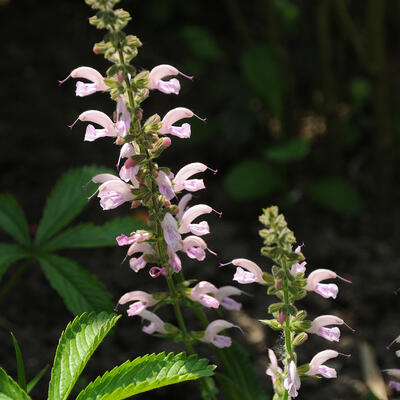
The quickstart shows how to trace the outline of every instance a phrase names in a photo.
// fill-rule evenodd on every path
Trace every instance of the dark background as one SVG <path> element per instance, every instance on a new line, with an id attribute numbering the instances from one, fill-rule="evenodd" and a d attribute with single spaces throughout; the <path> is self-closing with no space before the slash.
<path id="1" fill-rule="evenodd" d="M 360 358 L 360 344 L 370 343 L 379 369 L 395 367 L 397 360 L 384 346 L 399 334 L 397 300 L 392 291 L 399 286 L 397 245 L 399 237 L 398 175 L 400 120 L 398 39 L 399 35 L 400 2 L 385 0 L 352 1 L 330 0 L 313 1 L 257 0 L 244 3 L 236 0 L 213 1 L 165 0 L 147 2 L 125 1 L 120 4 L 133 15 L 127 31 L 137 35 L 144 42 L 134 63 L 140 70 L 166 63 L 196 77 L 193 82 L 180 78 L 182 89 L 179 96 L 155 93 L 144 103 L 145 117 L 157 112 L 162 116 L 170 109 L 182 105 L 207 118 L 207 125 L 193 119 L 191 140 L 172 138 L 173 144 L 159 162 L 175 171 L 189 162 L 199 161 L 219 170 L 219 174 L 204 173 L 207 190 L 198 193 L 199 200 L 225 213 L 221 220 L 209 218 L 212 233 L 207 240 L 209 247 L 220 254 L 218 261 L 208 256 L 206 262 L 187 265 L 186 277 L 209 280 L 219 285 L 230 284 L 234 269 L 217 269 L 217 263 L 244 256 L 269 267 L 259 255 L 258 217 L 263 207 L 278 204 L 303 247 L 309 269 L 330 268 L 354 282 L 352 286 L 342 283 L 337 301 L 327 301 L 312 293 L 302 303 L 312 319 L 321 314 L 337 314 L 358 331 L 354 335 L 343 327 L 340 344 L 330 344 L 314 336 L 299 350 L 300 362 L 308 362 L 315 352 L 329 347 L 352 355 L 351 359 L 340 358 L 331 363 L 339 371 L 337 380 L 305 382 L 301 398 L 326 399 L 366 398 L 367 388 L 363 368 L 372 368 Z M 96 164 L 113 167 L 119 152 L 109 139 L 83 143 L 84 123 L 77 124 L 71 133 L 67 127 L 83 110 L 98 109 L 111 114 L 115 105 L 104 94 L 76 99 L 72 80 L 60 87 L 56 84 L 78 66 L 89 65 L 104 73 L 109 64 L 91 51 L 94 42 L 102 40 L 102 33 L 86 22 L 92 11 L 81 1 L 0 1 L 0 73 L 1 79 L 0 138 L 1 189 L 14 195 L 25 210 L 33 233 L 47 195 L 59 176 L 71 167 Z M 0 306 L 0 364 L 14 377 L 16 369 L 9 330 L 13 331 L 22 347 L 30 377 L 52 360 L 61 330 L 73 318 L 45 280 L 39 268 L 31 267 Z M 115 332 L 100 348 L 86 370 L 87 381 L 117 364 L 147 352 L 178 351 L 181 347 L 141 334 L 139 320 L 123 318 Z M 151 291 L 156 283 L 145 274 L 136 274 L 119 265 L 124 253 L 118 248 L 66 252 L 105 282 L 116 301 L 126 291 L 140 289 Z M 271 301 L 262 288 L 252 286 L 242 288 L 255 296 L 243 299 L 244 313 L 226 317 L 248 326 L 245 338 L 235 337 L 248 347 L 262 385 L 270 392 L 270 382 L 265 375 L 266 347 L 274 346 L 280 338 L 248 318 L 266 318 L 266 307 Z M 111 216 L 131 213 L 127 206 L 104 214 L 95 200 L 91 201 L 81 220 L 101 223 Z M 142 397 L 184 396 L 193 386 L 184 384 Z M 31 395 L 43 398 L 49 373 Z M 11 267 L 1 284 L 12 277 Z"/>

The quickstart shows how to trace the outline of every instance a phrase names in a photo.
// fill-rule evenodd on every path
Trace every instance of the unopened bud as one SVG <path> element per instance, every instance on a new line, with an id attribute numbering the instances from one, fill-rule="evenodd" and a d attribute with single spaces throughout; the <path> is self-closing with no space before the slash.
<path id="1" fill-rule="evenodd" d="M 305 342 L 308 338 L 308 334 L 304 332 L 302 332 L 295 336 L 295 337 L 292 343 L 293 346 L 297 346 L 300 345 Z"/>
<path id="2" fill-rule="evenodd" d="M 102 53 L 101 49 L 99 48 L 98 44 L 94 44 L 93 49 L 93 53 L 97 55 Z"/>
<path id="3" fill-rule="evenodd" d="M 168 200 L 167 199 L 164 203 L 165 207 L 170 207 L 171 206 L 171 202 Z"/>
<path id="4" fill-rule="evenodd" d="M 124 139 L 121 137 L 119 135 L 115 141 L 115 144 L 120 145 L 124 144 Z"/>
<path id="5" fill-rule="evenodd" d="M 126 169 L 127 169 L 135 165 L 136 163 L 136 161 L 131 158 L 129 158 L 125 161 L 124 165 Z"/>
<path id="6" fill-rule="evenodd" d="M 179 209 L 177 205 L 171 205 L 169 209 L 169 212 L 173 214 L 177 214 L 179 211 Z"/>
<path id="7" fill-rule="evenodd" d="M 134 201 L 136 200 L 132 201 L 131 205 L 131 209 L 137 208 L 140 204 L 140 202 L 138 201 Z"/>
<path id="8" fill-rule="evenodd" d="M 163 147 L 167 148 L 168 147 L 172 144 L 170 143 L 172 143 L 170 138 L 168 137 L 164 137 L 163 140 Z"/>
<path id="9" fill-rule="evenodd" d="M 274 285 L 275 289 L 279 290 L 280 289 L 282 285 L 282 281 L 278 280 L 276 280 Z"/>
<path id="10" fill-rule="evenodd" d="M 135 115 L 138 120 L 141 121 L 143 117 L 143 113 L 142 110 L 138 110 L 136 113 L 136 115 Z"/>
<path id="11" fill-rule="evenodd" d="M 142 43 L 137 36 L 132 35 L 128 35 L 127 37 L 126 35 L 126 41 L 129 46 L 134 46 L 138 47 L 142 46 Z"/>
<path id="12" fill-rule="evenodd" d="M 119 83 L 122 83 L 124 80 L 124 73 L 121 71 L 119 71 L 118 74 L 118 79 Z"/>
<path id="13" fill-rule="evenodd" d="M 149 76 L 149 71 L 146 70 L 139 73 L 134 77 L 133 81 L 136 87 L 139 88 L 146 88 L 148 84 L 149 80 L 148 78 Z"/>
<path id="14" fill-rule="evenodd" d="M 270 327 L 271 329 L 276 330 L 281 330 L 283 329 L 282 326 L 277 320 L 273 319 L 271 320 L 258 320 L 262 323 Z"/>
<path id="15" fill-rule="evenodd" d="M 280 311 L 279 314 L 279 321 L 282 326 L 285 321 L 286 319 L 286 314 L 284 312 Z"/>
<path id="16" fill-rule="evenodd" d="M 144 124 L 144 131 L 147 132 L 152 131 L 156 131 L 160 129 L 161 127 L 161 119 L 159 115 L 158 114 L 154 114 L 147 119 Z"/>

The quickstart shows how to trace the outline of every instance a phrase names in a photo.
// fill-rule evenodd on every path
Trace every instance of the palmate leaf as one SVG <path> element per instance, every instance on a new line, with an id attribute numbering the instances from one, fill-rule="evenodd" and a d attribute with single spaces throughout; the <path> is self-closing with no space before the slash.
<path id="1" fill-rule="evenodd" d="M 76 315 L 88 311 L 111 311 L 113 307 L 111 300 L 111 296 L 104 286 L 95 276 L 91 274 L 74 262 L 62 257 L 51 254 L 44 254 L 39 257 L 40 265 L 51 285 L 61 296 L 69 310 Z"/>
<path id="2" fill-rule="evenodd" d="M 31 400 L 30 396 L 4 371 L 0 366 L 0 400 Z"/>
<path id="3" fill-rule="evenodd" d="M 0 243 L 0 280 L 3 275 L 7 270 L 12 263 L 21 259 L 29 256 L 29 253 L 23 247 L 19 245 L 11 244 Z"/>
<path id="4" fill-rule="evenodd" d="M 66 248 L 87 248 L 111 246 L 116 246 L 116 236 L 125 233 L 127 234 L 138 229 L 145 229 L 146 227 L 143 223 L 130 217 L 126 217 L 122 218 L 116 218 L 108 222 L 101 226 L 96 226 L 90 223 L 79 224 L 63 232 L 49 241 L 43 248 L 47 251 L 53 251 Z"/>
<path id="5" fill-rule="evenodd" d="M 187 356 L 183 353 L 176 355 L 171 353 L 166 356 L 162 353 L 157 355 L 153 354 L 139 357 L 132 361 L 128 361 L 99 377 L 95 381 L 90 383 L 78 396 L 76 400 L 122 400 L 139 393 L 162 387 L 168 385 L 209 376 L 213 375 L 214 366 L 208 364 L 208 360 L 204 359 L 198 359 L 196 355 Z"/>
<path id="6" fill-rule="evenodd" d="M 88 203 L 88 198 L 96 189 L 96 185 L 90 182 L 91 178 L 97 174 L 105 172 L 104 168 L 91 166 L 71 170 L 64 174 L 56 184 L 48 198 L 44 209 L 42 218 L 40 222 L 35 241 L 35 245 L 41 245 L 78 215 Z"/>
<path id="7" fill-rule="evenodd" d="M 16 241 L 23 245 L 28 246 L 30 242 L 29 232 L 27 223 L 26 218 L 21 208 L 17 202 L 14 197 L 8 194 L 2 194 L 0 197 L 0 227 L 10 234 Z"/>
<path id="8" fill-rule="evenodd" d="M 73 320 L 66 328 L 59 341 L 51 373 L 49 388 L 48 400 L 65 400 L 68 396 L 82 371 L 95 350 L 120 317 L 114 314 L 109 314 L 104 312 L 99 314 L 91 313 L 85 313 Z"/>

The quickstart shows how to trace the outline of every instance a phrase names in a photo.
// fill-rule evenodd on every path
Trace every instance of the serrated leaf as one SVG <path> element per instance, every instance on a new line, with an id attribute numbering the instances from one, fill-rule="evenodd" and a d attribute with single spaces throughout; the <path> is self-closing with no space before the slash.
<path id="1" fill-rule="evenodd" d="M 359 213 L 362 207 L 362 201 L 360 196 L 354 186 L 347 181 L 341 178 L 325 178 L 311 184 L 308 189 L 308 191 L 313 200 L 331 210 L 341 214 L 352 215 Z"/>
<path id="2" fill-rule="evenodd" d="M 13 244 L 0 243 L 0 280 L 3 275 L 7 270 L 10 265 L 14 262 L 29 256 L 29 254 L 22 246 Z"/>
<path id="3" fill-rule="evenodd" d="M 30 393 L 46 372 L 48 369 L 49 365 L 48 364 L 27 384 L 27 393 Z"/>
<path id="4" fill-rule="evenodd" d="M 30 242 L 29 231 L 27 222 L 23 211 L 14 197 L 9 194 L 2 194 L 0 197 L 0 227 L 10 234 L 17 242 L 26 246 L 29 246 Z"/>
<path id="5" fill-rule="evenodd" d="M 261 197 L 265 196 L 277 189 L 281 186 L 282 182 L 276 170 L 264 162 L 257 160 L 246 160 L 234 166 L 229 172 L 224 181 L 225 188 L 234 199 L 240 200 L 244 200 Z"/>
<path id="6" fill-rule="evenodd" d="M 104 312 L 100 313 L 85 313 L 77 317 L 69 324 L 61 335 L 54 359 L 49 386 L 48 400 L 65 400 L 68 396 L 82 371 L 93 353 L 120 317 L 114 314 Z"/>
<path id="7" fill-rule="evenodd" d="M 49 241 L 43 248 L 47 251 L 53 251 L 66 248 L 87 248 L 111 246 L 116 246 L 116 236 L 122 233 L 128 233 L 140 229 L 144 229 L 147 227 L 140 221 L 127 216 L 123 218 L 116 218 L 108 222 L 101 226 L 96 226 L 90 223 L 80 224 L 69 229 L 63 232 Z"/>
<path id="8" fill-rule="evenodd" d="M 303 138 L 293 138 L 273 146 L 269 146 L 264 152 L 265 157 L 272 161 L 280 163 L 286 163 L 295 161 L 303 159 L 309 154 L 310 150 L 310 145 L 309 141 Z"/>
<path id="9" fill-rule="evenodd" d="M 256 92 L 265 99 L 271 110 L 277 117 L 282 117 L 284 98 L 284 83 L 279 62 L 271 49 L 265 45 L 256 45 L 245 50 L 241 56 L 241 63 L 243 72 L 246 79 L 249 84 L 254 90 Z"/>
<path id="10" fill-rule="evenodd" d="M 87 311 L 111 311 L 113 307 L 110 294 L 102 283 L 94 276 L 74 262 L 62 257 L 51 254 L 46 254 L 38 257 L 42 269 L 51 285 L 63 299 L 65 304 L 70 311 L 76 315 Z"/>
<path id="11" fill-rule="evenodd" d="M 121 400 L 142 392 L 185 381 L 197 379 L 203 377 L 212 376 L 215 366 L 208 364 L 208 360 L 204 359 L 198 359 L 196 355 L 187 356 L 182 353 L 175 356 L 172 352 L 166 356 L 162 353 L 157 355 L 153 354 L 139 357 L 132 361 L 128 361 L 99 377 L 95 381 L 90 383 L 78 396 L 76 400 Z"/>
<path id="12" fill-rule="evenodd" d="M 1 400 L 9 400 L 7 399 L 16 400 L 29 400 L 31 399 L 29 395 L 7 374 L 5 370 L 0 367 L 0 397 Z"/>
<path id="13" fill-rule="evenodd" d="M 78 215 L 88 203 L 88 198 L 96 189 L 97 185 L 91 182 L 91 178 L 97 174 L 105 172 L 105 168 L 91 166 L 71 170 L 64 174 L 54 187 L 47 200 L 39 226 L 35 240 L 35 245 L 41 245 Z"/>
<path id="14" fill-rule="evenodd" d="M 25 370 L 24 363 L 21 350 L 20 349 L 19 345 L 13 333 L 11 333 L 12 338 L 15 352 L 16 356 L 17 365 L 17 369 L 18 385 L 25 391 L 27 391 L 27 388 Z"/>

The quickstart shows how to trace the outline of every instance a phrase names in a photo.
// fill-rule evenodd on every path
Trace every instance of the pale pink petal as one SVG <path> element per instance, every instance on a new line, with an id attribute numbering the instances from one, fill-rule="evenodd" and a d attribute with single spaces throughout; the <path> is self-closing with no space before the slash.
<path id="1" fill-rule="evenodd" d="M 162 222 L 161 223 L 164 235 L 164 239 L 169 246 L 176 252 L 182 248 L 182 240 L 179 230 L 178 232 L 178 227 L 176 219 L 169 213 L 166 213 Z"/>
<path id="2" fill-rule="evenodd" d="M 263 276 L 263 272 L 259 266 L 255 263 L 247 259 L 241 258 L 232 260 L 232 264 L 236 266 L 242 267 L 237 269 L 236 273 L 239 276 L 237 277 L 247 282 L 243 282 L 237 281 L 240 283 L 247 283 L 256 282 L 264 284 Z M 248 271 L 250 273 L 245 273 L 242 268 Z M 236 280 L 238 279 L 233 278 Z"/>
<path id="3" fill-rule="evenodd" d="M 188 232 L 191 230 L 189 226 L 192 222 L 195 219 L 201 215 L 212 212 L 212 208 L 208 206 L 203 204 L 199 204 L 189 208 L 188 210 L 184 212 L 183 217 L 182 215 L 181 225 L 179 229 L 179 233 L 183 234 Z"/>
<path id="4" fill-rule="evenodd" d="M 118 135 L 116 133 L 115 131 L 114 124 L 110 118 L 104 113 L 96 110 L 89 110 L 84 112 L 79 115 L 78 119 L 82 121 L 91 122 L 95 123 L 105 128 L 107 133 L 106 136 L 114 137 Z"/>

